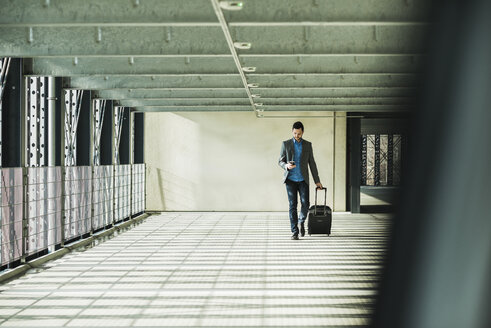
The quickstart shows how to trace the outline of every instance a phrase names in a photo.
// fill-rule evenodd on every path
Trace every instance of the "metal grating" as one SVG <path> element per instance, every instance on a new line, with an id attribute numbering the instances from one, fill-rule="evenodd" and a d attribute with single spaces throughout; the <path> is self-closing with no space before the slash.
<path id="1" fill-rule="evenodd" d="M 64 181 L 65 186 L 64 191 L 64 198 L 65 202 L 64 207 L 64 233 L 65 240 L 69 240 L 73 238 L 81 236 L 91 231 L 92 225 L 91 215 L 92 211 L 92 168 L 89 166 L 81 166 L 77 167 L 64 167 L 65 174 Z"/>
<path id="2" fill-rule="evenodd" d="M 26 213 L 28 228 L 26 250 L 26 254 L 30 255 L 45 250 L 49 248 L 53 249 L 55 245 L 61 243 L 61 221 L 62 217 L 61 196 L 61 167 L 29 167 L 27 170 L 27 176 Z"/>
<path id="3" fill-rule="evenodd" d="M 93 208 L 93 224 L 95 230 L 105 227 L 113 223 L 113 211 L 114 203 L 113 205 L 114 182 L 114 169 L 112 165 L 105 166 L 93 166 L 93 196 L 92 200 Z"/>
<path id="4" fill-rule="evenodd" d="M 0 168 L 0 221 L 0 264 L 3 266 L 20 259 L 22 255 L 22 220 L 24 212 L 23 193 L 24 195 L 23 172 L 22 168 Z"/>
<path id="5" fill-rule="evenodd" d="M 130 201 L 131 175 L 130 173 L 131 169 L 131 165 L 115 165 L 115 174 L 114 179 L 115 183 L 114 190 L 114 202 L 115 222 L 118 222 L 131 215 L 130 206 Z"/>
<path id="6" fill-rule="evenodd" d="M 144 212 L 145 208 L 145 164 L 134 164 L 132 167 L 132 211 L 132 215 Z"/>

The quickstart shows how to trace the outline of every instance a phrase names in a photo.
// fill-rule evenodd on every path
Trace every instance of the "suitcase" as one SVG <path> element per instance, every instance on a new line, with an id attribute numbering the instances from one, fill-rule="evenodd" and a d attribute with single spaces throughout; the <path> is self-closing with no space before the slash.
<path id="1" fill-rule="evenodd" d="M 332 212 L 330 207 L 326 205 L 327 195 L 327 188 L 322 188 L 325 192 L 324 205 L 317 205 L 317 190 L 316 188 L 315 201 L 315 205 L 309 208 L 308 221 L 308 235 L 317 234 L 325 234 L 330 235 L 331 231 L 332 219 Z"/>

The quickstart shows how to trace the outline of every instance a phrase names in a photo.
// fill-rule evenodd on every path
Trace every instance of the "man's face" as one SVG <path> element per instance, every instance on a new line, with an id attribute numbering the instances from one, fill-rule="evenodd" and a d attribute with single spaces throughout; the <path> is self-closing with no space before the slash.
<path id="1" fill-rule="evenodd" d="M 303 130 L 301 129 L 293 129 L 292 131 L 294 139 L 298 142 L 300 142 L 301 139 L 303 134 Z"/>

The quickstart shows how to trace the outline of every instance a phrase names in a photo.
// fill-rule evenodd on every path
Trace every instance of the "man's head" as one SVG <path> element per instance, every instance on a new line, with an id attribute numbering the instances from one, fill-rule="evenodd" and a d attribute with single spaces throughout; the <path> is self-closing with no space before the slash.
<path id="1" fill-rule="evenodd" d="M 294 137 L 296 141 L 300 142 L 301 139 L 304 131 L 304 127 L 302 123 L 299 121 L 298 121 L 293 124 L 292 131 L 293 137 Z"/>

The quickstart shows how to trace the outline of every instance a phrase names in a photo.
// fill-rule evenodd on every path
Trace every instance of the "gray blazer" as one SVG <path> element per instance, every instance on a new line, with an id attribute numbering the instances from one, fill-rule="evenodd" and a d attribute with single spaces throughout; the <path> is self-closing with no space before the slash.
<path id="1" fill-rule="evenodd" d="M 312 145 L 311 143 L 304 139 L 302 139 L 302 151 L 300 163 L 301 173 L 304 178 L 306 183 L 309 184 L 309 179 L 308 166 L 310 166 L 310 170 L 312 174 L 315 183 L 319 183 L 320 181 L 316 164 L 314 159 Z M 278 163 L 284 170 L 283 183 L 285 183 L 288 176 L 289 170 L 285 167 L 288 162 L 294 160 L 294 149 L 293 138 L 288 140 L 283 141 L 281 149 L 280 156 Z"/>

